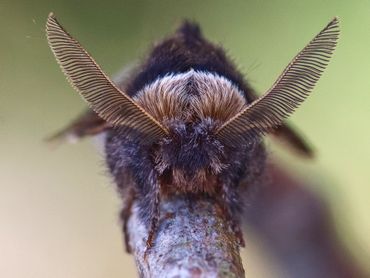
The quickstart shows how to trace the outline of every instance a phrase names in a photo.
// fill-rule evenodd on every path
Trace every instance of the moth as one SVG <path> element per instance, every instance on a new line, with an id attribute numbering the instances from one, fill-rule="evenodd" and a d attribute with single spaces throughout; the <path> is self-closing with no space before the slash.
<path id="1" fill-rule="evenodd" d="M 212 198 L 223 210 L 226 219 L 239 240 L 241 247 L 244 243 L 239 223 L 243 212 L 243 193 L 251 184 L 258 183 L 263 173 L 267 154 L 261 138 L 269 134 L 288 143 L 291 148 L 308 157 L 314 153 L 302 137 L 284 122 L 309 95 L 326 67 L 336 46 L 339 34 L 339 22 L 336 17 L 294 57 L 268 91 L 258 98 L 255 93 L 222 48 L 208 41 L 196 23 L 185 21 L 174 34 L 156 44 L 141 64 L 129 72 L 128 77 L 113 82 L 80 44 L 66 32 L 51 12 L 47 20 L 46 29 L 48 43 L 68 81 L 88 103 L 91 108 L 65 129 L 55 135 L 52 139 L 77 138 L 106 132 L 105 148 L 107 165 L 123 199 L 122 219 L 127 248 L 129 248 L 126 224 L 131 212 L 132 203 L 136 203 L 139 209 L 139 217 L 148 229 L 147 248 L 153 245 L 160 215 L 160 203 L 167 198 L 182 195 L 192 198 Z"/>

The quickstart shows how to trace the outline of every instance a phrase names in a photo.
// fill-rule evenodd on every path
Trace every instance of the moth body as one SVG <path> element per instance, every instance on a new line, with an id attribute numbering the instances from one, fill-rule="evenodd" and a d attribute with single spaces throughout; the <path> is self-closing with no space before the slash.
<path id="1" fill-rule="evenodd" d="M 124 200 L 122 218 L 126 235 L 126 224 L 131 212 L 131 207 L 134 203 L 138 206 L 140 219 L 148 226 L 148 248 L 153 245 L 160 215 L 160 202 L 180 194 L 191 198 L 210 198 L 223 210 L 226 223 L 231 226 L 242 246 L 243 240 L 239 224 L 243 206 L 243 196 L 248 187 L 261 182 L 265 166 L 266 152 L 261 140 L 264 134 L 276 132 L 277 136 L 284 138 L 294 148 L 309 156 L 311 152 L 302 139 L 283 122 L 311 92 L 328 62 L 329 57 L 334 50 L 338 36 L 338 19 L 334 19 L 296 56 L 266 93 L 258 98 L 221 47 L 214 45 L 204 38 L 197 23 L 184 22 L 174 34 L 154 46 L 145 60 L 124 79 L 114 83 L 109 79 L 82 46 L 65 31 L 51 13 L 47 23 L 47 33 L 50 46 L 68 79 L 95 112 L 89 112 L 56 137 L 73 134 L 77 137 L 107 132 L 105 147 L 107 164 Z"/>

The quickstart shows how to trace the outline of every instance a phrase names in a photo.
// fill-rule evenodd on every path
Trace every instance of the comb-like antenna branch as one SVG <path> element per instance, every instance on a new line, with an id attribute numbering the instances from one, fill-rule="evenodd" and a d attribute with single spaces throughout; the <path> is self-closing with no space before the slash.
<path id="1" fill-rule="evenodd" d="M 337 43 L 339 32 L 339 23 L 338 18 L 334 18 L 302 51 L 298 53 L 288 65 L 269 90 L 262 96 L 221 126 L 217 132 L 217 136 L 225 142 L 233 144 L 237 143 L 253 141 L 281 124 L 308 96 L 316 84 L 328 63 Z"/>
<path id="2" fill-rule="evenodd" d="M 167 132 L 165 128 L 126 94 L 116 87 L 112 81 L 108 78 L 89 54 L 83 48 L 79 43 L 68 34 L 58 22 L 52 13 L 50 13 L 46 25 L 46 30 L 48 42 L 62 70 L 71 84 L 81 95 L 96 113 L 109 123 L 115 126 L 119 126 L 122 130 L 128 132 L 132 129 L 139 132 L 142 139 L 146 141 L 152 141 L 165 135 Z"/>

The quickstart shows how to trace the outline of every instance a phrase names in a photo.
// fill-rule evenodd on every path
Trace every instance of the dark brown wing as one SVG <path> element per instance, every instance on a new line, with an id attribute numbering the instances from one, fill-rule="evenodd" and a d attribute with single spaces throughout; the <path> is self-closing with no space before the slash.
<path id="1" fill-rule="evenodd" d="M 288 147 L 291 151 L 305 158 L 313 158 L 315 154 L 314 150 L 311 145 L 307 142 L 299 132 L 286 123 L 277 128 L 273 132 L 269 134 L 273 139 L 284 144 L 284 146 Z"/>
<path id="2" fill-rule="evenodd" d="M 63 129 L 54 134 L 47 139 L 47 141 L 52 143 L 55 142 L 66 142 L 73 143 L 78 141 L 82 138 L 88 136 L 93 136 L 103 132 L 112 126 L 101 118 L 91 109 L 87 109 L 68 125 Z"/>

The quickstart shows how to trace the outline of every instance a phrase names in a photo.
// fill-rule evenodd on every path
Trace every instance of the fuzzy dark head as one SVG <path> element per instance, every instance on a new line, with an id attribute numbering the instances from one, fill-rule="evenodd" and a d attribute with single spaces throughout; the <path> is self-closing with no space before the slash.
<path id="1" fill-rule="evenodd" d="M 155 155 L 155 167 L 162 183 L 161 185 L 165 193 L 205 193 L 209 195 L 220 194 L 222 191 L 222 183 L 234 187 L 244 178 L 251 180 L 257 181 L 264 167 L 265 159 L 265 154 L 263 146 L 259 143 L 249 144 L 243 144 L 236 148 L 232 146 L 228 146 L 219 141 L 215 135 L 218 126 L 217 122 L 210 118 L 206 118 L 191 124 L 185 124 L 184 122 L 174 121 L 170 124 L 171 136 L 167 139 L 160 142 L 159 147 Z M 261 169 L 256 176 L 255 169 Z"/>
<path id="2" fill-rule="evenodd" d="M 129 146 L 136 143 L 135 149 L 144 149 L 148 160 L 151 164 L 151 171 L 158 177 L 162 192 L 166 194 L 175 193 L 201 193 L 214 194 L 220 191 L 221 177 L 241 175 L 245 173 L 236 165 L 244 165 L 259 163 L 258 169 L 263 167 L 261 158 L 250 162 L 246 161 L 249 154 L 258 143 L 251 142 L 240 144 L 236 147 L 231 144 L 224 144 L 217 136 L 217 132 L 222 125 L 240 112 L 246 105 L 246 101 L 239 89 L 228 80 L 216 74 L 192 70 L 188 72 L 165 76 L 146 86 L 134 96 L 135 101 L 159 122 L 168 133 L 153 144 L 144 144 L 139 140 L 130 140 L 131 136 L 124 132 L 111 131 L 110 137 L 114 143 L 113 148 L 107 143 L 108 155 L 116 148 L 117 141 L 130 142 Z M 143 156 L 133 156 L 131 152 L 122 157 L 116 156 L 109 161 L 115 162 L 125 160 L 133 172 L 143 173 L 142 166 Z"/>

